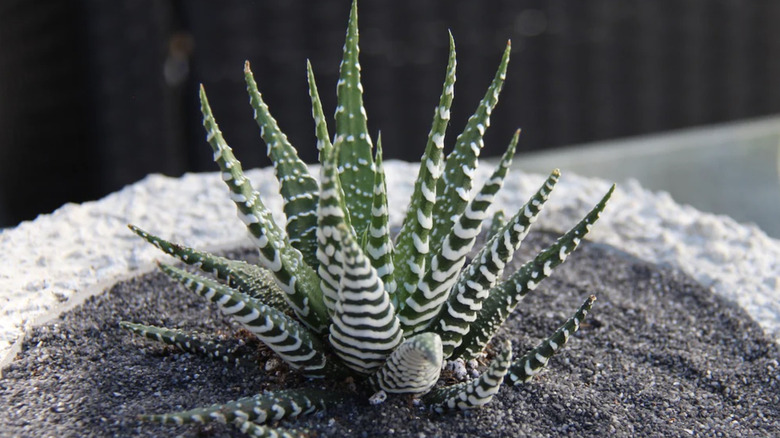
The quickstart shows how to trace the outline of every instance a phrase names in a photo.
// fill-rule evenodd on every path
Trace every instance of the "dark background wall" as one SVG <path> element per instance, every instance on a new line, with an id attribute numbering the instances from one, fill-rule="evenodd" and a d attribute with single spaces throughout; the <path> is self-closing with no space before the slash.
<path id="1" fill-rule="evenodd" d="M 204 83 L 224 134 L 247 167 L 268 165 L 245 91 L 242 75 L 243 60 L 249 59 L 267 103 L 306 161 L 315 161 L 316 153 L 305 76 L 305 59 L 312 60 L 327 113 L 333 114 L 337 74 L 350 0 L 267 0 L 263 1 L 153 0 L 0 0 L 0 227 L 53 210 L 64 203 L 96 199 L 155 171 L 177 176 L 186 171 L 215 170 L 203 134 L 196 100 L 198 83 Z M 447 53 L 447 28 L 453 31 L 458 49 L 458 79 L 450 133 L 453 138 L 473 110 L 492 77 L 506 40 L 511 38 L 513 51 L 507 83 L 493 121 L 484 155 L 499 155 L 516 127 L 523 127 L 521 151 L 733 120 L 780 112 L 780 1 L 769 0 L 361 0 L 360 16 L 363 77 L 370 130 L 382 131 L 385 157 L 419 160 L 440 89 Z"/>

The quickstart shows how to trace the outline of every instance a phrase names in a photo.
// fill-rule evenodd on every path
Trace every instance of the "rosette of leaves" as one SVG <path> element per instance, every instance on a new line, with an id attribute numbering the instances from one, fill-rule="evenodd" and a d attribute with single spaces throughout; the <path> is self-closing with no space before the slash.
<path id="1" fill-rule="evenodd" d="M 536 375 L 577 329 L 596 298 L 590 295 L 567 322 L 532 350 L 514 359 L 509 341 L 501 345 L 481 376 L 450 386 L 436 386 L 446 361 L 466 361 L 480 357 L 498 329 L 522 299 L 567 258 L 597 220 L 614 188 L 575 226 L 515 272 L 503 272 L 561 176 L 555 169 L 531 198 L 510 218 L 487 213 L 508 172 L 520 132 L 516 132 L 490 178 L 476 189 L 472 180 L 487 127 L 505 78 L 511 45 L 507 44 L 496 74 L 477 108 L 445 158 L 444 146 L 454 89 L 456 62 L 452 36 L 443 88 L 422 158 L 411 201 L 399 233 L 391 236 L 380 137 L 374 142 L 367 129 L 358 59 L 357 2 L 353 2 L 337 87 L 334 136 L 330 136 L 310 64 L 307 69 L 320 163 L 318 179 L 313 175 L 278 126 L 259 91 L 247 62 L 244 72 L 251 105 L 279 181 L 286 219 L 284 226 L 278 225 L 243 172 L 216 123 L 202 86 L 200 96 L 207 138 L 239 214 L 259 251 L 259 266 L 231 260 L 170 242 L 131 225 L 136 234 L 183 262 L 215 275 L 215 279 L 163 264 L 161 270 L 216 305 L 250 331 L 293 369 L 310 378 L 355 382 L 355 391 L 334 390 L 332 385 L 263 393 L 223 404 L 179 412 L 141 416 L 146 420 L 175 423 L 222 421 L 233 423 L 251 436 L 298 436 L 306 431 L 272 428 L 270 422 L 320 410 L 351 397 L 368 397 L 378 403 L 389 393 L 413 394 L 434 412 L 475 408 L 488 403 L 503 384 L 518 385 Z M 137 334 L 223 361 L 249 361 L 205 335 L 122 321 L 121 326 Z M 484 223 L 490 223 L 487 241 L 470 259 Z"/>

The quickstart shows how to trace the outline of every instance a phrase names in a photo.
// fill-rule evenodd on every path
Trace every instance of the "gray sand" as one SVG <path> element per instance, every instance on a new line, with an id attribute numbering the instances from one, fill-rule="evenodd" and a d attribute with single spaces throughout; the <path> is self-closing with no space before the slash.
<path id="1" fill-rule="evenodd" d="M 591 292 L 599 297 L 584 326 L 536 380 L 519 387 L 504 387 L 484 409 L 436 416 L 412 405 L 407 397 L 391 397 L 384 405 L 372 406 L 361 400 L 309 417 L 282 423 L 315 430 L 318 436 L 397 436 L 401 437 L 464 436 L 692 436 L 780 436 L 780 356 L 777 346 L 742 309 L 722 299 L 673 268 L 649 264 L 605 245 L 586 244 L 521 304 L 500 336 L 512 338 L 515 355 L 525 351 L 564 321 Z M 242 436 L 230 426 L 220 425 L 171 427 L 137 422 L 134 415 L 190 408 L 251 395 L 262 390 L 313 384 L 286 370 L 263 371 L 268 352 L 258 352 L 258 367 L 226 365 L 138 339 L 117 328 L 117 321 L 125 320 L 219 333 L 234 339 L 237 328 L 200 298 L 170 283 L 162 274 L 154 273 L 122 282 L 47 325 L 32 330 L 15 361 L 4 370 L 0 381 L 1 435 L 26 437 L 153 436 Z M 550 238 L 548 234 L 530 234 L 514 263 L 516 267 Z M 241 341 L 248 352 L 258 347 L 251 341 Z"/>

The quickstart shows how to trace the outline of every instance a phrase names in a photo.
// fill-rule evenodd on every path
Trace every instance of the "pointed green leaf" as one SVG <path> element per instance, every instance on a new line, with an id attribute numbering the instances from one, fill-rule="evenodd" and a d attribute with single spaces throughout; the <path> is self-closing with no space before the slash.
<path id="1" fill-rule="evenodd" d="M 546 366 L 550 358 L 568 341 L 569 337 L 579 329 L 580 325 L 592 307 L 593 302 L 597 299 L 592 294 L 583 304 L 572 317 L 568 320 L 549 337 L 543 341 L 536 347 L 514 362 L 511 366 L 505 379 L 507 383 L 515 384 L 515 386 L 528 381 Z"/>
<path id="2" fill-rule="evenodd" d="M 301 252 L 306 263 L 316 269 L 318 263 L 315 256 L 316 246 L 315 232 L 317 220 L 316 209 L 318 202 L 318 184 L 315 178 L 310 174 L 306 165 L 298 156 L 296 150 L 279 127 L 277 122 L 272 116 L 258 89 L 248 61 L 246 61 L 244 70 L 244 74 L 251 105 L 254 110 L 254 117 L 261 130 L 261 135 L 267 146 L 267 153 L 273 164 L 275 173 L 280 185 L 280 191 L 284 204 L 283 209 L 287 218 L 286 229 L 290 244 Z"/>
<path id="3" fill-rule="evenodd" d="M 433 410 L 439 413 L 455 410 L 473 409 L 483 406 L 492 400 L 493 396 L 498 392 L 511 363 L 512 355 L 511 342 L 505 341 L 502 346 L 501 352 L 492 360 L 487 370 L 476 379 L 448 387 L 437 389 L 425 395 L 422 399 Z"/>
<path id="4" fill-rule="evenodd" d="M 351 232 L 343 224 L 336 229 L 335 238 L 341 241 L 341 252 L 342 272 L 330 330 L 329 341 L 335 352 L 346 366 L 362 374 L 369 374 L 379 368 L 403 340 L 403 334 L 388 295 L 376 271 L 371 265 L 354 239 Z"/>
<path id="5" fill-rule="evenodd" d="M 474 114 L 469 119 L 465 129 L 457 138 L 453 151 L 447 156 L 445 168 L 442 175 L 438 182 L 437 197 L 433 215 L 434 221 L 431 237 L 433 254 L 437 253 L 439 245 L 452 228 L 454 219 L 463 212 L 469 200 L 469 196 L 472 186 L 472 177 L 477 165 L 480 152 L 484 144 L 483 139 L 484 133 L 490 123 L 490 116 L 498 100 L 499 95 L 504 82 L 512 44 L 508 42 L 496 74 L 492 82 Z"/>
<path id="6" fill-rule="evenodd" d="M 503 275 L 504 267 L 509 263 L 543 207 L 559 178 L 559 172 L 556 168 L 545 182 L 524 206 L 518 211 L 516 215 L 499 230 L 495 236 L 488 241 L 473 259 L 469 266 L 460 275 L 451 295 L 434 323 L 442 339 L 445 358 L 449 358 L 454 350 L 460 343 L 463 335 L 467 333 L 489 292 Z"/>
<path id="7" fill-rule="evenodd" d="M 207 407 L 172 413 L 153 415 L 141 415 L 142 420 L 166 424 L 209 423 L 215 421 L 226 423 L 241 418 L 257 423 L 270 423 L 286 418 L 294 418 L 300 415 L 307 415 L 325 409 L 330 406 L 336 406 L 344 401 L 347 394 L 329 389 L 307 388 L 267 392 L 222 404 L 217 404 Z"/>
<path id="8" fill-rule="evenodd" d="M 317 377 L 345 375 L 344 369 L 332 361 L 327 360 L 324 347 L 317 336 L 296 320 L 237 291 L 214 281 L 168 265 L 160 264 L 162 271 L 194 292 L 217 304 L 223 313 L 232 317 L 256 336 L 293 368 L 299 370 L 308 377 Z"/>
<path id="9" fill-rule="evenodd" d="M 589 231 L 592 226 L 599 218 L 614 190 L 614 184 L 594 208 L 577 224 L 554 243 L 536 255 L 534 259 L 526 263 L 506 280 L 491 290 L 488 298 L 484 301 L 475 321 L 471 324 L 470 329 L 463 337 L 460 346 L 455 349 L 452 357 L 470 359 L 479 355 L 490 340 L 519 302 L 528 292 L 534 290 L 540 282 L 551 274 L 553 269 L 562 263 L 576 248 L 582 239 Z"/>
<path id="10" fill-rule="evenodd" d="M 425 151 L 422 157 L 410 204 L 397 239 L 397 259 L 406 262 L 396 266 L 395 278 L 400 288 L 393 297 L 393 302 L 398 309 L 415 289 L 425 270 L 429 246 L 430 231 L 433 225 L 432 213 L 436 199 L 437 185 L 444 167 L 443 151 L 445 134 L 450 118 L 450 108 L 454 98 L 454 86 L 456 79 L 456 56 L 454 40 L 450 32 L 450 41 L 449 56 L 444 83 L 438 105 L 435 109 L 432 126 L 429 133 Z"/>
<path id="11" fill-rule="evenodd" d="M 315 124 L 315 130 L 317 141 L 317 148 L 319 152 L 319 162 L 324 164 L 326 157 L 330 156 L 332 145 L 329 136 L 328 129 L 317 87 L 311 63 L 307 60 L 307 75 L 309 87 L 309 93 L 312 104 L 312 114 Z"/>
<path id="12" fill-rule="evenodd" d="M 439 252 L 434 255 L 424 277 L 418 283 L 417 290 L 408 297 L 403 308 L 399 311 L 399 318 L 407 335 L 418 333 L 426 328 L 438 314 L 448 298 L 468 255 L 474 244 L 494 198 L 500 188 L 511 164 L 519 136 L 519 130 L 514 136 L 510 145 L 491 176 L 485 183 L 476 196 L 469 202 L 464 211 L 456 220 L 455 225 L 446 236 Z"/>
<path id="13" fill-rule="evenodd" d="M 140 336 L 169 345 L 175 346 L 183 351 L 203 355 L 219 360 L 230 363 L 238 363 L 246 361 L 235 354 L 234 350 L 220 344 L 218 338 L 200 333 L 192 332 L 187 332 L 180 330 L 154 326 L 138 324 L 125 321 L 120 321 L 120 327 Z"/>
<path id="14" fill-rule="evenodd" d="M 348 195 L 345 199 L 355 232 L 359 236 L 363 235 L 369 224 L 371 207 L 374 170 L 371 139 L 368 132 L 367 119 L 362 97 L 363 90 L 360 80 L 360 75 L 357 12 L 356 0 L 352 5 L 337 90 L 337 108 L 335 113 L 336 129 L 336 142 L 344 143 L 338 153 L 338 170 L 343 188 Z"/>
<path id="15" fill-rule="evenodd" d="M 269 209 L 264 205 L 257 192 L 253 190 L 251 184 L 244 174 L 240 163 L 233 154 L 231 149 L 224 139 L 211 111 L 204 88 L 201 84 L 200 91 L 201 110 L 203 114 L 203 124 L 207 134 L 207 140 L 214 152 L 214 160 L 219 166 L 222 171 L 222 178 L 228 186 L 231 192 L 231 198 L 237 206 L 239 218 L 245 223 L 251 235 L 263 245 L 259 245 L 263 250 L 269 241 L 278 242 L 282 240 L 284 234 L 282 230 L 275 222 Z"/>
<path id="16" fill-rule="evenodd" d="M 240 163 L 234 156 L 231 149 L 225 141 L 211 111 L 203 85 L 200 91 L 201 108 L 204 118 L 203 123 L 207 133 L 207 139 L 214 152 L 214 159 L 221 168 L 223 179 L 230 189 L 232 198 L 237 207 L 239 216 L 246 225 L 253 240 L 259 249 L 261 265 L 272 272 L 281 288 L 287 295 L 290 305 L 302 321 L 319 333 L 327 328 L 328 312 L 323 300 L 316 272 L 304 262 L 302 254 L 290 244 L 285 233 L 273 220 L 270 210 L 264 205 L 244 174 Z"/>
<path id="17" fill-rule="evenodd" d="M 487 236 L 487 240 L 492 239 L 505 225 L 507 221 L 503 210 L 499 210 L 495 212 L 490 225 Z"/>
<path id="18" fill-rule="evenodd" d="M 364 251 L 371 264 L 376 270 L 384 285 L 385 289 L 392 298 L 397 286 L 394 277 L 394 252 L 389 223 L 389 218 L 386 183 L 382 159 L 382 146 L 380 134 L 377 143 L 375 163 L 376 170 L 374 183 L 372 213 L 372 220 L 365 236 Z"/>
<path id="19" fill-rule="evenodd" d="M 136 234 L 169 255 L 173 256 L 187 264 L 195 266 L 204 272 L 213 273 L 217 278 L 228 281 L 230 286 L 253 298 L 257 299 L 261 302 L 285 313 L 293 312 L 287 301 L 286 295 L 278 286 L 268 270 L 242 261 L 232 260 L 171 242 L 149 233 L 132 225 L 128 227 Z"/>
<path id="20" fill-rule="evenodd" d="M 341 241 L 335 237 L 338 227 L 343 226 L 351 230 L 344 196 L 336 168 L 336 157 L 342 143 L 337 141 L 332 150 L 326 157 L 321 167 L 320 180 L 321 184 L 318 209 L 317 248 L 317 257 L 320 263 L 318 269 L 322 294 L 329 313 L 332 314 L 338 297 L 338 292 L 342 270 L 341 263 L 336 258 L 341 251 Z"/>

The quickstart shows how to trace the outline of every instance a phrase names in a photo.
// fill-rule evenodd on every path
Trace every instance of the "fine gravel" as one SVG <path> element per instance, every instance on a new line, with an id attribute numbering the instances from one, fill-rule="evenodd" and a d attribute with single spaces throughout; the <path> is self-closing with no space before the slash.
<path id="1" fill-rule="evenodd" d="M 520 304 L 499 337 L 512 339 L 515 354 L 521 354 L 559 326 L 592 293 L 599 298 L 582 328 L 539 376 L 530 383 L 517 387 L 504 386 L 494 400 L 482 409 L 443 415 L 430 414 L 406 397 L 391 397 L 383 404 L 375 407 L 360 399 L 312 416 L 281 422 L 282 426 L 307 428 L 320 437 L 601 436 L 780 436 L 780 356 L 777 346 L 745 312 L 672 267 L 650 264 L 606 245 L 586 243 Z M 229 425 L 216 424 L 172 427 L 138 422 L 137 414 L 165 412 L 224 402 L 266 390 L 315 384 L 277 364 L 270 353 L 257 345 L 204 300 L 170 282 L 160 273 L 151 273 L 122 282 L 49 323 L 32 330 L 15 360 L 4 369 L 0 387 L 0 435 L 17 437 L 178 436 L 222 437 L 242 435 Z M 257 359 L 258 365 L 227 365 L 133 337 L 117 327 L 120 320 L 218 333 Z M 553 238 L 545 233 L 531 233 L 513 263 L 514 269 Z M 250 258 L 251 250 L 233 252 Z"/>

